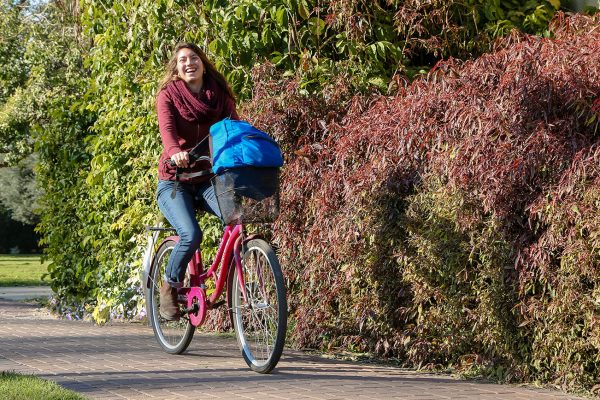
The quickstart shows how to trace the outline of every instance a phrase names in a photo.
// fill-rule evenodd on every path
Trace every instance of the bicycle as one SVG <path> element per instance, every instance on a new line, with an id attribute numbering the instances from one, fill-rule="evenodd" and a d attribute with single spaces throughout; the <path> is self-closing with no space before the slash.
<path id="1" fill-rule="evenodd" d="M 200 249 L 196 251 L 188 265 L 184 286 L 177 291 L 182 315 L 179 321 L 166 321 L 159 314 L 159 293 L 168 259 L 179 238 L 176 234 L 168 236 L 156 247 L 156 239 L 161 232 L 174 232 L 174 228 L 165 228 L 158 226 L 146 228 L 151 234 L 145 257 L 144 281 L 146 285 L 146 304 L 148 316 L 156 338 L 163 350 L 170 354 L 181 354 L 187 349 L 197 328 L 204 323 L 207 313 L 226 303 L 230 319 L 244 360 L 253 371 L 260 373 L 268 373 L 277 365 L 283 350 L 287 325 L 287 308 L 286 291 L 282 271 L 273 247 L 263 238 L 258 235 L 246 235 L 243 222 L 252 219 L 244 217 L 253 208 L 263 212 L 268 199 L 278 208 L 278 198 L 277 194 L 261 198 L 248 198 L 248 187 L 234 187 L 227 187 L 231 180 L 224 174 L 213 177 L 226 183 L 225 190 L 213 181 L 219 205 L 226 223 L 216 255 L 208 270 L 204 269 Z M 207 284 L 212 281 L 214 285 L 213 293 L 207 294 Z M 225 289 L 227 300 L 219 300 Z"/>

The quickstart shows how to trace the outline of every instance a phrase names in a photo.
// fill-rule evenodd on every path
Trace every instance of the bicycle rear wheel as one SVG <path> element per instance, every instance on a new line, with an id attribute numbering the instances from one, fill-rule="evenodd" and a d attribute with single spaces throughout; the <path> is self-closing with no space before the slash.
<path id="1" fill-rule="evenodd" d="M 176 244 L 176 240 L 168 240 L 161 244 L 157 251 L 152 270 L 151 283 L 146 299 L 147 303 L 147 310 L 152 327 L 156 338 L 163 350 L 170 354 L 180 354 L 186 350 L 192 339 L 196 328 L 191 324 L 187 315 L 182 315 L 179 321 L 168 321 L 160 316 L 160 288 L 164 279 L 164 275 L 168 260 Z"/>
<path id="2" fill-rule="evenodd" d="M 284 281 L 280 265 L 272 248 L 267 242 L 261 239 L 254 239 L 249 241 L 242 261 L 243 277 L 247 298 L 247 302 L 244 298 L 239 281 L 238 272 L 235 267 L 231 290 L 232 319 L 238 343 L 245 361 L 253 371 L 261 373 L 268 373 L 277 365 L 283 350 L 287 326 L 287 305 Z"/>

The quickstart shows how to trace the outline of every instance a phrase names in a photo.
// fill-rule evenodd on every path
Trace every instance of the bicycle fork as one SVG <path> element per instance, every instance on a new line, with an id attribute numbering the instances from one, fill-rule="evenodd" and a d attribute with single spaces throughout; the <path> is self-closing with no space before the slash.
<path id="1" fill-rule="evenodd" d="M 241 253 L 241 245 L 243 238 L 241 234 L 236 240 L 233 251 L 236 270 L 237 272 L 238 284 L 241 289 L 243 297 L 245 303 L 248 304 L 248 299 L 246 291 L 246 286 L 244 280 Z"/>

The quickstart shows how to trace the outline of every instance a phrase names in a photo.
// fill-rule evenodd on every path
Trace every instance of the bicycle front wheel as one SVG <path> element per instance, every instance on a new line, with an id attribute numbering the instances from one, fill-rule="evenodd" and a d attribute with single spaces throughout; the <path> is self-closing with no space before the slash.
<path id="1" fill-rule="evenodd" d="M 147 310 L 152 327 L 156 338 L 163 350 L 170 354 L 180 354 L 186 350 L 190 343 L 195 332 L 195 328 L 191 323 L 188 317 L 184 314 L 179 321 L 166 321 L 160 314 L 160 288 L 163 282 L 168 259 L 177 243 L 173 240 L 167 240 L 158 248 L 155 258 L 151 278 L 151 284 L 147 296 Z"/>
<path id="2" fill-rule="evenodd" d="M 234 268 L 231 297 L 232 319 L 238 343 L 245 361 L 253 371 L 261 373 L 268 373 L 277 365 L 283 350 L 287 326 L 287 305 L 284 281 L 280 265 L 272 248 L 267 242 L 261 239 L 253 239 L 248 242 L 247 247 L 242 259 L 243 279 L 242 287 L 237 269 Z M 241 288 L 245 287 L 246 299 Z"/>

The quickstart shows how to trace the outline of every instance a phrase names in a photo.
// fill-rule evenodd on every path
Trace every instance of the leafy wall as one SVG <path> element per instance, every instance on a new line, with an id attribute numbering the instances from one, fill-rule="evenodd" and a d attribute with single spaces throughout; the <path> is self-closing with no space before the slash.
<path id="1" fill-rule="evenodd" d="M 464 56 L 488 48 L 492 38 L 501 32 L 491 27 L 503 23 L 543 32 L 558 3 L 543 2 L 536 6 L 497 5 L 493 2 L 473 2 L 466 5 L 434 3 L 425 10 L 415 2 L 366 2 L 287 0 L 272 1 L 218 0 L 195 2 L 173 0 L 120 2 L 86 0 L 79 3 L 57 3 L 73 33 L 71 39 L 80 51 L 79 58 L 66 59 L 66 71 L 83 63 L 86 74 L 76 78 L 66 72 L 65 78 L 74 95 L 62 98 L 59 91 L 54 95 L 56 120 L 41 123 L 39 144 L 43 157 L 39 175 L 46 190 L 42 203 L 45 207 L 40 227 L 49 258 L 55 261 L 52 268 L 53 285 L 66 305 L 73 299 L 81 307 L 92 310 L 97 321 L 107 320 L 109 313 L 132 316 L 142 311 L 139 290 L 135 289 L 143 240 L 142 227 L 154 222 L 158 214 L 154 202 L 156 160 L 160 151 L 154 108 L 156 86 L 171 48 L 179 41 L 186 40 L 202 44 L 233 85 L 241 100 L 249 98 L 253 87 L 252 66 L 267 62 L 273 64 L 283 77 L 296 77 L 298 96 L 327 96 L 334 82 L 344 82 L 347 99 L 337 96 L 341 109 L 351 93 L 394 90 L 419 69 L 412 60 L 425 63 L 443 55 Z M 63 117 L 74 121 L 66 131 L 72 131 L 79 145 L 63 150 L 79 156 L 56 163 L 52 151 L 58 138 L 49 134 Z M 458 29 L 463 33 L 440 43 L 424 43 L 431 38 Z M 70 174 L 64 187 L 55 184 L 53 174 Z M 474 18 L 464 29 L 460 28 L 465 10 L 471 12 Z M 217 227 L 210 225 L 206 249 L 213 243 Z M 406 20 L 406 15 L 430 15 L 417 21 Z M 49 57 L 59 57 L 62 52 L 45 50 Z"/>

